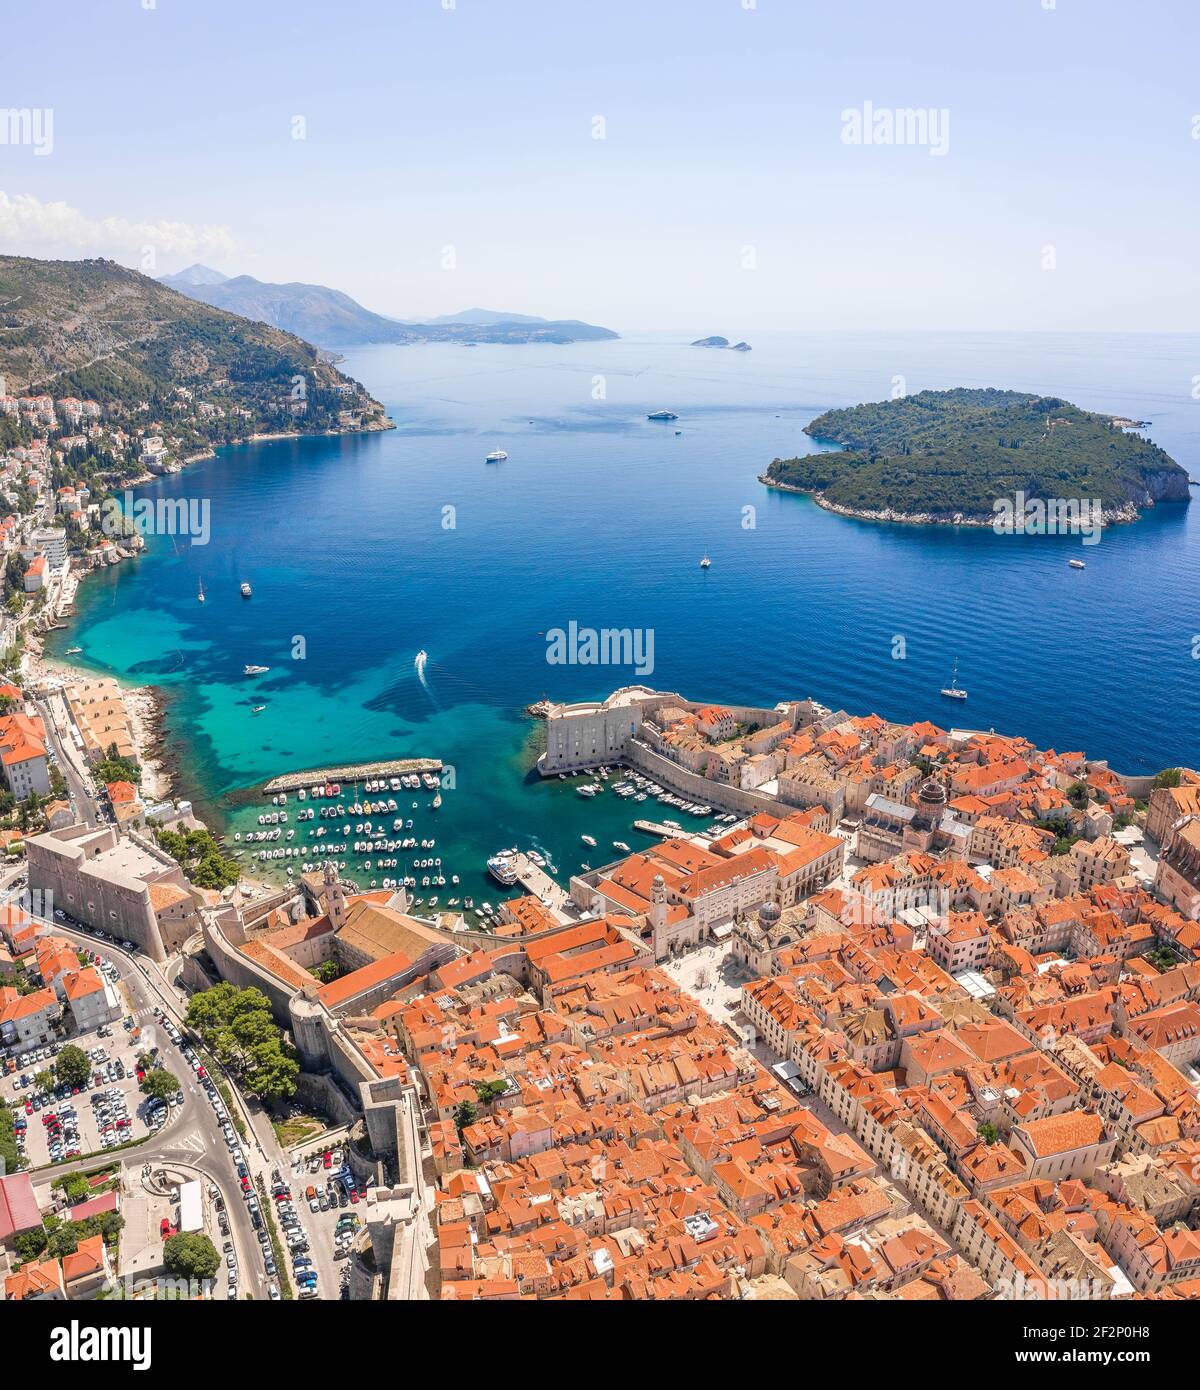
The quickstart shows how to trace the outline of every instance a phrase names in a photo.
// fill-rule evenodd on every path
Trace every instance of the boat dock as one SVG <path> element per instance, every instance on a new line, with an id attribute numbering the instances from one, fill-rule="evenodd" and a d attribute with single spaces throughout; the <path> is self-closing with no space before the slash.
<path id="1" fill-rule="evenodd" d="M 663 839 L 678 838 L 676 837 L 692 838 L 695 833 L 687 830 L 658 823 L 647 820 L 640 819 L 633 822 L 633 828 L 643 833 L 657 836 Z"/>
<path id="2" fill-rule="evenodd" d="M 444 765 L 440 759 L 411 758 L 388 761 L 307 770 L 276 777 L 266 783 L 263 789 L 266 793 L 288 792 L 317 784 L 353 782 L 371 778 L 390 777 L 410 774 L 439 773 Z"/>
<path id="3" fill-rule="evenodd" d="M 538 866 L 532 863 L 524 853 L 520 852 L 507 857 L 516 870 L 517 880 L 526 891 L 540 899 L 551 911 L 560 911 L 569 905 L 569 897 L 566 891 Z"/>

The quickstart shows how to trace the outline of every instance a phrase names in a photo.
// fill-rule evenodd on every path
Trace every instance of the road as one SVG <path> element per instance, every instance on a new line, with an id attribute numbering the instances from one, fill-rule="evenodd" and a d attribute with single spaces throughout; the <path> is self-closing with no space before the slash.
<path id="1" fill-rule="evenodd" d="M 66 710 L 64 696 L 56 693 L 34 702 L 42 717 L 48 739 L 67 784 L 77 813 L 89 827 L 95 827 L 98 822 L 96 803 L 89 781 L 76 754 L 69 735 L 62 732 L 70 727 L 70 720 Z"/>
<path id="2" fill-rule="evenodd" d="M 39 918 L 47 927 L 112 961 L 124 986 L 135 1020 L 162 1049 L 164 1065 L 178 1080 L 185 1099 L 165 1128 L 136 1148 L 122 1151 L 118 1155 L 132 1171 L 147 1163 L 158 1166 L 186 1165 L 199 1170 L 219 1188 L 224 1199 L 239 1264 L 239 1295 L 248 1291 L 257 1299 L 269 1297 L 259 1242 L 241 1193 L 237 1172 L 209 1101 L 194 1072 L 163 1030 L 156 1029 L 153 1008 L 157 1003 L 180 1029 L 184 1023 L 176 989 L 169 985 L 158 966 L 55 921 Z M 110 1157 L 103 1155 L 38 1170 L 56 1175 L 94 1167 Z M 244 1145 L 251 1172 L 262 1171 L 268 1160 L 255 1140 Z M 220 1234 L 214 1231 L 215 1241 L 220 1248 Z M 265 1169 L 269 1191 L 269 1165 Z"/>

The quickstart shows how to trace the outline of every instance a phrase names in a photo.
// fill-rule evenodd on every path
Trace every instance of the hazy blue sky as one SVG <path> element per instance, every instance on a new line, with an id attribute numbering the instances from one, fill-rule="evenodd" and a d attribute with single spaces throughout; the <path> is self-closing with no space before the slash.
<path id="1" fill-rule="evenodd" d="M 381 312 L 416 318 L 475 305 L 586 319 L 623 329 L 664 328 L 742 336 L 762 327 L 1195 329 L 1200 323 L 1197 179 L 1200 173 L 1200 0 L 1012 0 L 341 0 L 85 0 L 29 6 L 4 0 L 0 108 L 52 109 L 52 145 L 0 144 L 0 249 L 42 256 L 106 254 L 131 265 L 154 243 L 160 274 L 200 259 L 227 272 L 334 284 Z M 923 144 L 847 144 L 844 111 L 932 110 L 944 155 Z"/>

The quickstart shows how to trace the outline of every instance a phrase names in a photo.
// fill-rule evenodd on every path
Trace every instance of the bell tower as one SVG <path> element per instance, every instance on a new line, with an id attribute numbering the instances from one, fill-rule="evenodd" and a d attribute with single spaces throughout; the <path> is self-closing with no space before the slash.
<path id="1" fill-rule="evenodd" d="M 326 902 L 326 910 L 335 933 L 340 932 L 346 923 L 346 902 L 344 889 L 334 865 L 327 861 L 324 866 L 323 874 Z"/>
<path id="2" fill-rule="evenodd" d="M 652 933 L 655 961 L 664 960 L 669 953 L 667 937 L 667 914 L 668 908 L 664 878 L 660 874 L 655 876 L 652 884 L 650 910 L 648 915 Z"/>

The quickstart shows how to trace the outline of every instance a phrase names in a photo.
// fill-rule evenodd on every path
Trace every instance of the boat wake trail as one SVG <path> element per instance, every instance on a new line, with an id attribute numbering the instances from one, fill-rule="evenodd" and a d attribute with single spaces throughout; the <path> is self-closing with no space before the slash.
<path id="1" fill-rule="evenodd" d="M 425 673 L 428 655 L 423 648 L 417 654 L 414 663 L 414 667 L 419 681 L 427 693 L 433 698 Z"/>

